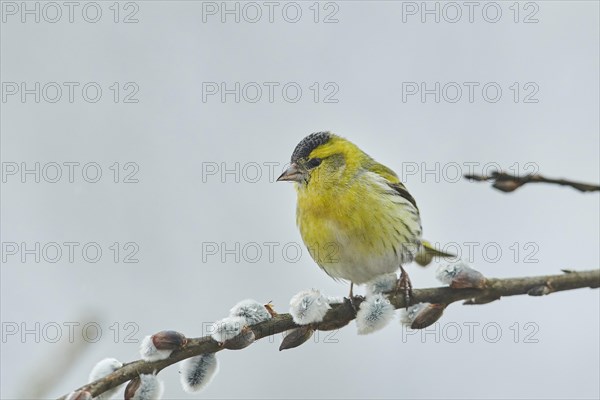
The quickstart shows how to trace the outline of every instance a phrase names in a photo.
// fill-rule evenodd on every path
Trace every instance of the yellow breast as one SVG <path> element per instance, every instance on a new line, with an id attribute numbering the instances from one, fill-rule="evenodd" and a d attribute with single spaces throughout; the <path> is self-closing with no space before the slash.
<path id="1" fill-rule="evenodd" d="M 297 223 L 304 242 L 313 258 L 327 273 L 336 278 L 349 280 L 355 283 L 363 283 L 385 273 L 393 272 L 404 262 L 410 261 L 420 242 L 421 229 L 417 209 L 386 189 L 384 178 L 371 172 L 365 172 L 356 177 L 350 182 L 340 185 L 309 185 L 298 188 Z"/>

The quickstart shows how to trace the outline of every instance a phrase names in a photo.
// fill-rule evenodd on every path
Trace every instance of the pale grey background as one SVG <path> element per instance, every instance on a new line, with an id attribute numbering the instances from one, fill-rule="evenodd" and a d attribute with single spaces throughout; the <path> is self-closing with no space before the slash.
<path id="1" fill-rule="evenodd" d="M 513 23 L 512 2 L 499 3 L 504 13 L 499 23 L 487 23 L 476 11 L 474 23 L 420 22 L 417 15 L 402 23 L 402 2 L 338 1 L 337 24 L 313 23 L 311 2 L 301 3 L 303 17 L 294 25 L 275 14 L 275 22 L 222 22 L 215 16 L 203 22 L 201 1 L 157 2 L 139 1 L 138 24 L 112 23 L 111 2 L 101 3 L 103 18 L 96 24 L 86 23 L 76 11 L 74 23 L 22 22 L 11 15 L 2 26 L 2 82 L 98 82 L 104 90 L 101 101 L 91 104 L 77 97 L 73 103 L 22 102 L 15 96 L 2 105 L 1 162 L 98 162 L 105 173 L 98 184 L 85 183 L 78 174 L 75 183 L 22 183 L 14 176 L 2 185 L 2 242 L 99 242 L 104 250 L 101 262 L 50 263 L 9 257 L 0 270 L 3 334 L 11 323 L 46 326 L 57 322 L 67 340 L 66 321 L 97 322 L 103 329 L 101 340 L 88 346 L 45 396 L 58 396 L 84 383 L 93 364 L 107 355 L 128 361 L 138 358 L 136 344 L 124 343 L 127 321 L 139 327 L 132 340 L 163 329 L 176 329 L 190 336 L 201 335 L 206 324 L 225 316 L 232 305 L 246 297 L 272 303 L 283 312 L 295 292 L 312 286 L 332 295 L 345 295 L 348 288 L 327 278 L 304 252 L 299 262 L 287 262 L 278 250 L 270 261 L 265 251 L 259 262 L 221 262 L 216 255 L 202 261 L 202 243 L 300 242 L 294 219 L 295 195 L 291 185 L 271 182 L 266 169 L 256 184 L 231 176 L 202 178 L 203 163 L 278 162 L 279 173 L 297 142 L 309 132 L 329 129 L 347 137 L 399 174 L 416 163 L 421 168 L 468 162 L 497 163 L 504 167 L 532 162 L 546 175 L 599 182 L 599 3 L 539 1 L 538 24 Z M 277 352 L 280 339 L 259 342 L 242 352 L 220 352 L 221 372 L 204 392 L 191 396 L 180 390 L 176 366 L 162 372 L 168 398 L 365 398 L 599 398 L 599 291 L 579 290 L 542 298 L 514 297 L 480 307 L 451 306 L 439 324 L 439 344 L 433 335 L 405 337 L 397 320 L 373 335 L 357 336 L 354 324 L 328 338 L 322 335 L 296 351 Z M 523 276 L 558 272 L 561 268 L 586 269 L 599 267 L 599 194 L 581 194 L 569 188 L 530 185 L 508 196 L 480 184 L 415 175 L 405 181 L 420 205 L 426 237 L 437 243 L 457 242 L 466 256 L 465 242 L 479 242 L 472 264 L 488 276 Z M 30 386 L 46 375 L 69 346 L 16 335 L 2 341 L 1 398 L 31 396 Z M 500 102 L 490 104 L 478 96 L 473 103 L 402 101 L 402 82 L 498 82 L 504 90 Z M 288 103 L 279 96 L 272 102 L 202 101 L 202 82 L 298 82 L 305 91 L 299 103 Z M 138 184 L 112 183 L 109 167 L 116 161 L 138 163 Z M 108 87 L 114 82 L 137 82 L 138 104 L 114 104 Z M 139 244 L 138 264 L 113 263 L 108 245 L 132 241 Z M 508 88 L 514 82 L 539 84 L 538 104 L 514 103 Z M 337 82 L 337 104 L 314 103 L 308 88 L 314 82 Z M 435 286 L 434 269 L 409 266 L 416 287 Z M 503 330 L 498 343 L 488 343 L 481 327 L 493 322 Z M 502 256 L 494 263 L 480 249 L 489 242 L 500 245 Z M 524 263 L 529 241 L 538 245 L 535 263 Z M 471 344 L 465 322 L 479 323 Z M 457 343 L 450 343 L 456 325 L 463 329 Z M 524 341 L 536 326 L 535 344 Z M 516 241 L 521 249 L 516 261 L 511 247 Z M 515 344 L 514 323 L 521 334 Z"/>

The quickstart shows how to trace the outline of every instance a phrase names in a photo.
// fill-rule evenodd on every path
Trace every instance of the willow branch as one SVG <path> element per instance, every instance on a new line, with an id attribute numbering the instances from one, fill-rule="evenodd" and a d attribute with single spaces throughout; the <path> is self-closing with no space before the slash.
<path id="1" fill-rule="evenodd" d="M 528 183 L 544 183 L 553 184 L 571 187 L 582 192 L 589 192 L 600 191 L 600 185 L 583 183 L 564 179 L 553 179 L 544 177 L 538 174 L 534 174 L 522 176 L 518 176 L 496 171 L 487 176 L 483 175 L 469 174 L 465 174 L 463 178 L 476 181 L 493 181 L 492 187 L 504 192 L 511 192 Z"/>
<path id="2" fill-rule="evenodd" d="M 453 289 L 449 287 L 441 287 L 413 290 L 412 303 L 424 302 L 446 304 L 466 299 L 465 304 L 482 304 L 508 296 L 523 295 L 539 296 L 561 291 L 583 288 L 600 288 L 600 269 L 585 271 L 571 271 L 563 270 L 564 274 L 501 279 L 487 278 L 485 289 Z M 128 363 L 113 373 L 101 379 L 83 386 L 78 389 L 87 391 L 94 397 L 110 389 L 118 386 L 142 374 L 151 374 L 185 359 L 205 353 L 211 353 L 220 351 L 225 349 L 209 336 L 189 339 L 185 347 L 172 353 L 167 359 L 151 362 L 140 360 Z M 349 301 L 338 304 L 333 304 L 323 320 L 313 329 L 326 331 L 342 328 L 357 316 Z M 289 314 L 277 314 L 271 319 L 249 327 L 254 332 L 256 340 L 284 332 L 297 327 Z M 404 293 L 392 293 L 388 294 L 390 301 L 396 309 L 405 308 Z M 358 296 L 354 300 L 358 305 L 363 299 Z M 65 400 L 66 395 L 59 399 Z"/>

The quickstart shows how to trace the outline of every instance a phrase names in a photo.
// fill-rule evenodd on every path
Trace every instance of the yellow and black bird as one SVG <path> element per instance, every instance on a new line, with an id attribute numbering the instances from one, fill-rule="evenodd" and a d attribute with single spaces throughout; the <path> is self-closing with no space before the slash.
<path id="1" fill-rule="evenodd" d="M 408 304 L 411 286 L 402 265 L 413 261 L 418 252 L 422 252 L 423 244 L 431 251 L 436 252 L 421 239 L 422 231 L 420 214 L 415 200 L 393 171 L 376 161 L 351 142 L 330 132 L 315 132 L 304 138 L 293 151 L 289 168 L 279 177 L 277 181 L 294 181 L 297 191 L 296 221 L 303 240 L 315 262 L 331 277 L 351 282 L 350 294 L 352 298 L 352 284 L 364 284 L 382 275 L 395 272 L 400 268 L 402 272 L 400 284 L 406 291 Z"/>

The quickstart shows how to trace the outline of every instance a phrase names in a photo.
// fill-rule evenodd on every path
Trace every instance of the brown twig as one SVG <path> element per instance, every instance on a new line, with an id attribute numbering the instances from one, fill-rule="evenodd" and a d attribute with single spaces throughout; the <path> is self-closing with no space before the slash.
<path id="1" fill-rule="evenodd" d="M 586 271 L 570 271 L 559 275 L 498 279 L 488 278 L 485 289 L 453 289 L 449 287 L 443 287 L 423 289 L 414 289 L 412 302 L 416 303 L 423 302 L 449 304 L 461 300 L 466 300 L 470 304 L 483 304 L 505 296 L 524 295 L 542 295 L 560 291 L 582 288 L 600 288 L 600 269 Z M 178 351 L 173 352 L 167 359 L 151 362 L 140 360 L 128 363 L 110 375 L 91 383 L 85 385 L 78 389 L 87 391 L 94 397 L 110 389 L 118 386 L 142 374 L 154 373 L 182 360 L 205 353 L 217 352 L 225 349 L 209 336 L 189 339 L 185 347 Z M 333 304 L 323 321 L 313 328 L 320 330 L 333 330 L 341 328 L 346 325 L 357 316 L 350 302 Z M 257 340 L 266 337 L 281 333 L 297 327 L 289 314 L 277 314 L 270 320 L 249 327 L 254 333 Z M 404 293 L 389 293 L 389 299 L 396 309 L 405 308 Z M 356 297 L 356 304 L 360 303 L 361 298 Z M 66 399 L 66 395 L 59 399 Z"/>
<path id="2" fill-rule="evenodd" d="M 504 192 L 511 192 L 528 183 L 546 183 L 572 187 L 573 188 L 582 192 L 587 192 L 600 191 L 600 185 L 590 184 L 572 181 L 564 179 L 553 179 L 544 177 L 538 174 L 534 174 L 522 176 L 517 176 L 502 172 L 498 172 L 496 171 L 487 176 L 472 174 L 465 174 L 463 178 L 476 181 L 493 181 L 492 187 Z"/>

